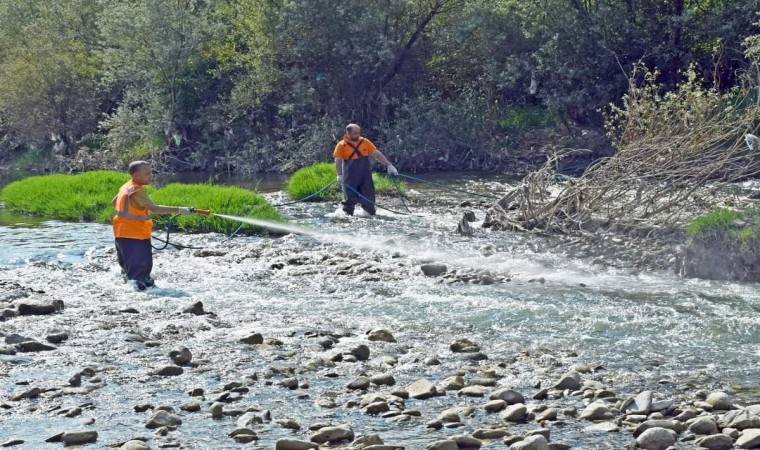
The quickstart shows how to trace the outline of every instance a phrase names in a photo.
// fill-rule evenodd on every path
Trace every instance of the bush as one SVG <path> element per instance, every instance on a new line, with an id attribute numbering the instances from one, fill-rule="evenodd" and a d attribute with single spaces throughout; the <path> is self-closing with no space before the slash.
<path id="1" fill-rule="evenodd" d="M 9 210 L 59 220 L 110 223 L 115 211 L 111 202 L 121 185 L 129 179 L 128 174 L 112 171 L 94 171 L 75 175 L 64 175 L 60 174 L 29 177 L 9 184 L 0 193 L 0 199 Z M 215 186 L 206 184 L 191 185 L 175 183 L 160 189 L 146 188 L 156 204 L 191 206 L 220 213 L 275 220 L 282 220 L 282 216 L 260 196 L 243 188 Z M 212 232 L 229 233 L 237 227 L 238 223 L 211 217 L 194 215 L 178 217 L 175 223 L 180 229 L 191 232 Z M 163 226 L 169 219 L 170 215 L 154 215 L 155 228 Z M 247 225 L 242 231 L 257 232 L 262 230 Z"/>
<path id="2" fill-rule="evenodd" d="M 291 199 L 296 200 L 306 197 L 315 193 L 328 184 L 336 180 L 336 173 L 334 163 L 317 163 L 299 170 L 294 173 L 287 182 L 286 189 L 288 195 Z M 373 173 L 373 179 L 375 183 L 376 193 L 381 194 L 393 194 L 397 193 L 396 188 L 391 180 L 385 176 Z M 309 200 L 316 201 L 334 200 L 340 198 L 341 194 L 339 185 L 336 183 L 332 186 L 319 195 Z M 403 191 L 404 187 L 403 183 L 398 183 L 401 190 Z"/>

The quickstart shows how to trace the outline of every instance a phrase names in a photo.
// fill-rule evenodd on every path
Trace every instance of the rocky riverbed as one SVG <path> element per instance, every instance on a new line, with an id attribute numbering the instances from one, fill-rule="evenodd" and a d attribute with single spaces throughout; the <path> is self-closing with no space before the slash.
<path id="1" fill-rule="evenodd" d="M 757 448 L 760 425 L 756 348 L 760 337 L 756 313 L 760 299 L 752 286 L 680 280 L 670 273 L 640 274 L 636 268 L 612 267 L 555 253 L 545 241 L 476 229 L 471 238 L 454 234 L 460 210 L 447 215 L 430 207 L 413 219 L 388 216 L 347 221 L 331 218 L 331 205 L 307 205 L 288 211 L 297 223 L 320 230 L 317 235 L 241 239 L 224 242 L 217 236 L 177 236 L 178 241 L 205 249 L 161 252 L 155 256 L 158 288 L 141 293 L 119 279 L 107 226 L 49 223 L 36 228 L 2 228 L 0 288 L 0 445 L 32 450 L 82 444 L 92 448 L 285 449 L 334 448 L 366 449 L 565 448 Z M 40 242 L 41 237 L 64 244 L 53 248 Z"/>

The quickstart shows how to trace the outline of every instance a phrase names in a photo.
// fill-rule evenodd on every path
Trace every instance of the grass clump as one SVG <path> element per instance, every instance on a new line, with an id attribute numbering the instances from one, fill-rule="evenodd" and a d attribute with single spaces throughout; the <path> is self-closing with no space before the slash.
<path id="1" fill-rule="evenodd" d="M 289 197 L 293 200 L 301 199 L 315 193 L 328 184 L 336 180 L 337 174 L 333 163 L 317 163 L 299 170 L 294 173 L 287 182 L 286 191 Z M 377 194 L 385 194 L 389 195 L 396 194 L 396 188 L 393 183 L 388 177 L 375 173 L 372 174 Z M 309 201 L 315 201 L 336 200 L 342 197 L 340 186 L 336 183 Z M 404 188 L 404 184 L 399 182 L 399 186 L 403 192 Z"/>
<path id="2" fill-rule="evenodd" d="M 10 183 L 0 191 L 0 200 L 11 211 L 59 220 L 110 223 L 115 212 L 111 201 L 121 187 L 130 177 L 125 173 L 113 171 L 94 171 L 75 175 L 56 174 L 30 177 Z M 218 213 L 275 220 L 283 220 L 282 216 L 261 197 L 251 191 L 236 187 L 215 186 L 208 184 L 184 184 L 174 183 L 159 189 L 145 187 L 154 203 L 175 206 L 190 206 Z M 211 217 L 193 215 L 178 217 L 175 222 L 177 227 L 187 232 L 210 232 L 229 233 L 237 227 L 237 223 Z M 160 229 L 169 219 L 170 215 L 154 215 L 155 228 Z M 252 226 L 246 226 L 240 231 L 255 232 L 262 231 Z"/>
<path id="3" fill-rule="evenodd" d="M 723 240 L 730 244 L 739 245 L 742 249 L 746 249 L 756 243 L 760 242 L 760 208 L 752 207 L 741 211 L 722 208 L 715 209 L 693 220 L 686 228 L 687 234 L 694 238 L 704 239 Z"/>

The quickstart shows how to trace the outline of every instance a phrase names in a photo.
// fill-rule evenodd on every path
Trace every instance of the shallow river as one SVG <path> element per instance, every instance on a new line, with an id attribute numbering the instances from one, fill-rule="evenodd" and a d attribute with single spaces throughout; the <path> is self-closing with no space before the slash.
<path id="1" fill-rule="evenodd" d="M 176 241 L 219 251 L 203 257 L 194 250 L 168 250 L 155 254 L 154 276 L 159 287 L 141 294 L 121 281 L 115 262 L 110 228 L 104 225 L 54 222 L 14 216 L 0 210 L 0 281 L 12 281 L 66 302 L 63 314 L 0 321 L 1 334 L 17 333 L 42 341 L 51 332 L 66 332 L 71 337 L 52 352 L 0 356 L 0 404 L 29 385 L 63 387 L 71 375 L 85 367 L 97 368 L 101 384 L 90 392 L 44 396 L 0 412 L 0 442 L 12 436 L 27 441 L 17 449 L 57 448 L 62 444 L 44 444 L 45 439 L 59 432 L 78 428 L 95 429 L 101 434 L 92 449 L 142 436 L 186 448 L 273 448 L 278 437 L 306 437 L 274 425 L 261 426 L 259 444 L 237 445 L 226 435 L 235 428 L 235 416 L 212 421 L 206 412 L 182 413 L 184 423 L 167 437 L 156 437 L 144 427 L 145 414 L 131 410 L 139 403 L 180 405 L 191 398 L 186 393 L 196 387 L 205 389 L 209 398 L 225 384 L 268 372 L 275 385 L 257 381 L 235 407 L 269 409 L 275 418 L 295 418 L 304 428 L 316 421 L 352 424 L 357 434 L 373 431 L 389 442 L 416 449 L 451 434 L 468 432 L 498 420 L 478 412 L 467 428 L 430 432 L 423 425 L 448 406 L 483 405 L 484 399 L 444 397 L 406 403 L 423 413 L 422 420 L 396 423 L 349 408 L 321 409 L 314 401 L 331 392 L 346 400 L 345 384 L 361 372 L 391 372 L 400 386 L 424 377 L 435 382 L 470 364 L 491 368 L 523 351 L 552 354 L 555 365 L 584 363 L 603 366 L 602 379 L 628 393 L 648 386 L 664 397 L 675 395 L 685 382 L 701 389 L 728 389 L 737 399 L 758 400 L 760 375 L 760 291 L 755 285 L 682 279 L 670 272 L 644 273 L 631 269 L 608 269 L 564 254 L 536 238 L 480 229 L 470 238 L 453 233 L 463 209 L 452 207 L 468 196 L 412 186 L 412 196 L 441 199 L 443 206 L 414 206 L 414 217 L 381 212 L 378 218 L 337 219 L 334 204 L 302 204 L 281 209 L 296 224 L 313 230 L 312 236 L 242 237 L 225 242 L 220 235 L 178 235 Z M 291 391 L 275 386 L 281 377 L 270 368 L 299 366 L 336 353 L 317 351 L 304 333 L 315 330 L 348 332 L 334 347 L 342 350 L 363 342 L 371 347 L 373 359 L 364 369 L 347 362 L 295 376 L 309 381 L 310 388 Z M 442 282 L 422 275 L 418 264 L 431 261 L 446 263 L 450 270 L 483 269 L 512 281 L 487 285 Z M 594 435 L 583 431 L 585 424 L 552 428 L 552 439 L 581 448 L 621 448 L 632 440 L 629 434 Z M 154 377 L 150 373 L 169 363 L 166 353 L 178 344 L 190 348 L 198 365 L 175 378 Z M 447 344 L 462 336 L 478 343 L 490 359 L 472 364 L 453 357 Z M 502 373 L 498 385 L 520 389 L 528 396 L 540 371 Z M 254 348 L 238 342 L 253 331 L 282 341 L 283 345 Z M 398 343 L 368 343 L 363 333 L 378 326 L 392 331 Z M 462 187 L 498 192 L 507 184 L 490 179 L 458 184 Z M 52 412 L 58 406 L 68 407 L 92 403 L 78 418 L 61 417 Z M 216 316 L 197 316 L 177 313 L 198 300 Z M 347 262 L 343 271 L 323 270 L 321 260 Z M 135 334 L 158 343 L 156 348 L 124 337 Z M 393 366 L 374 360 L 379 355 L 391 355 L 399 362 Z M 420 362 L 436 354 L 443 364 L 428 367 Z M 280 191 L 267 194 L 274 201 L 283 200 Z M 324 377 L 325 371 L 337 372 L 342 378 Z M 119 313 L 130 306 L 137 314 Z M 294 255 L 304 261 L 286 263 Z M 485 212 L 474 207 L 480 221 Z M 505 448 L 500 442 L 485 448 Z M 515 429 L 532 429 L 529 423 Z"/>

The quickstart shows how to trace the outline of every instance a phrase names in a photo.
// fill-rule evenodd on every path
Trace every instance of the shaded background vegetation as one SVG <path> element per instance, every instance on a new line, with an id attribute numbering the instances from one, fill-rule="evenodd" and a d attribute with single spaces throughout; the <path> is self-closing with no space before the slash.
<path id="1" fill-rule="evenodd" d="M 54 170 L 121 166 L 130 159 L 151 158 L 165 170 L 291 171 L 328 157 L 346 122 L 357 122 L 404 170 L 505 168 L 512 158 L 525 158 L 536 130 L 548 130 L 546 137 L 602 127 L 604 110 L 611 103 L 619 103 L 628 86 L 627 74 L 638 61 L 660 74 L 664 89 L 673 89 L 688 66 L 720 90 L 729 90 L 757 71 L 751 57 L 758 56 L 757 26 L 760 0 L 331 0 L 5 0 L 0 3 L 0 157 L 22 166 L 42 162 Z"/>

